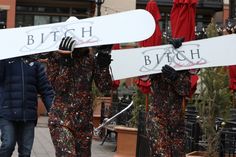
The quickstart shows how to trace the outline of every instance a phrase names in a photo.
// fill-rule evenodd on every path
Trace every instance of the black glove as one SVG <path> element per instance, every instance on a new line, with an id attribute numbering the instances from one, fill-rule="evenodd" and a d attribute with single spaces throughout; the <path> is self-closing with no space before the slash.
<path id="1" fill-rule="evenodd" d="M 89 48 L 87 47 L 83 47 L 85 48 L 78 48 L 80 49 L 77 48 L 76 47 L 72 53 L 73 58 L 80 58 L 85 57 L 89 57 Z"/>
<path id="2" fill-rule="evenodd" d="M 166 65 L 162 67 L 162 71 L 163 75 L 172 81 L 175 81 L 177 78 L 177 73 L 175 69 L 168 65 Z"/>
<path id="3" fill-rule="evenodd" d="M 98 46 L 96 49 L 96 53 L 108 53 L 109 54 L 111 52 L 112 48 L 113 45 L 111 43 L 110 45 L 106 45 Z"/>
<path id="4" fill-rule="evenodd" d="M 59 50 L 70 51 L 71 53 L 74 49 L 76 42 L 76 41 L 71 38 L 73 37 L 70 37 L 66 36 L 68 37 L 63 37 L 59 46 Z"/>
<path id="5" fill-rule="evenodd" d="M 180 47 L 181 46 L 183 41 L 184 41 L 184 38 L 171 38 L 169 41 L 170 44 L 173 45 L 173 46 L 175 49 Z"/>
<path id="6" fill-rule="evenodd" d="M 112 60 L 111 57 L 111 55 L 107 53 L 98 53 L 97 58 L 96 56 L 97 64 L 98 64 L 100 68 L 104 68 L 109 66 Z"/>
<path id="7" fill-rule="evenodd" d="M 110 53 L 112 49 L 112 45 L 113 46 L 111 43 L 110 45 L 106 45 L 98 46 L 96 49 L 96 53 L 98 54 L 96 58 L 97 62 L 97 64 L 98 64 L 100 68 L 104 68 L 109 66 L 112 60 L 111 57 Z"/>

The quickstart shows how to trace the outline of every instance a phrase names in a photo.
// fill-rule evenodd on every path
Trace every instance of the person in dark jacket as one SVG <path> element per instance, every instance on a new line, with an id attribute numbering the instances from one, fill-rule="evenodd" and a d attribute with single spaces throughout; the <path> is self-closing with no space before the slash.
<path id="1" fill-rule="evenodd" d="M 185 157 L 184 143 L 185 139 L 184 126 L 184 111 L 182 107 L 183 103 L 185 97 L 189 95 L 190 89 L 190 72 L 187 70 L 177 71 L 169 65 L 162 66 L 162 74 L 155 74 L 150 76 L 152 85 L 153 95 L 153 100 L 148 112 L 146 123 L 147 126 L 146 129 L 149 142 L 150 154 L 151 157 Z M 182 44 L 183 39 L 171 39 L 169 44 L 172 44 L 174 48 L 179 48 Z"/>
<path id="2" fill-rule="evenodd" d="M 52 139 L 56 152 L 56 157 L 91 157 L 91 146 L 93 131 L 93 110 L 92 87 L 93 81 L 100 91 L 105 94 L 109 94 L 112 86 L 112 80 L 109 71 L 109 65 L 111 62 L 111 57 L 110 53 L 111 49 L 111 45 L 104 45 L 99 47 L 97 56 L 87 48 L 73 49 L 75 42 L 71 37 L 67 37 L 62 40 L 58 51 L 53 54 L 48 60 L 47 72 L 50 80 L 55 90 L 56 95 L 54 103 L 49 114 L 49 127 Z"/>
<path id="3" fill-rule="evenodd" d="M 0 157 L 11 157 L 12 154 L 15 148 L 16 142 L 18 145 L 18 149 L 19 157 L 30 157 L 31 152 L 34 139 L 34 129 L 36 125 L 38 116 L 37 113 L 38 93 L 40 95 L 48 112 L 53 102 L 54 96 L 54 92 L 47 78 L 45 69 L 43 65 L 29 57 L 16 57 L 18 58 L 6 59 L 0 61 L 0 122 L 1 138 Z"/>

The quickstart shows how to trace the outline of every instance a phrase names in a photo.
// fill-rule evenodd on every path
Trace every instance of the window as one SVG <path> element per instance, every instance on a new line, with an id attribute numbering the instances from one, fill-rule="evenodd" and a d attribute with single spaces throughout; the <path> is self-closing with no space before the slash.
<path id="1" fill-rule="evenodd" d="M 7 14 L 7 10 L 0 10 L 0 29 L 6 28 Z"/>
<path id="2" fill-rule="evenodd" d="M 88 17 L 88 8 L 72 8 L 68 7 L 66 8 L 60 7 L 62 8 L 56 7 L 46 7 L 26 6 L 17 6 L 16 9 L 16 27 L 27 26 L 38 25 L 51 23 L 62 22 L 67 20 L 69 16 L 75 16 L 80 19 L 87 17 Z"/>
<path id="3" fill-rule="evenodd" d="M 236 18 L 236 0 L 230 0 L 230 18 Z"/>
<path id="4" fill-rule="evenodd" d="M 34 16 L 34 25 L 37 25 L 46 24 L 50 23 L 50 17 L 48 16 Z"/>
<path id="5" fill-rule="evenodd" d="M 34 17 L 31 15 L 16 15 L 16 27 L 30 26 L 34 25 L 33 21 Z"/>
<path id="6" fill-rule="evenodd" d="M 234 9 L 232 16 L 233 14 L 233 18 L 236 18 L 236 1 L 234 0 L 233 11 Z"/>

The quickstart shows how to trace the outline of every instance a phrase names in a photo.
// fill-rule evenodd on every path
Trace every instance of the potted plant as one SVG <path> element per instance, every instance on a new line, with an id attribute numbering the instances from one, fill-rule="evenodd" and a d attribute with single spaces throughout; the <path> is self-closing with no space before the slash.
<path id="1" fill-rule="evenodd" d="M 122 156 L 123 157 L 135 157 L 136 155 L 137 140 L 138 126 L 138 120 L 139 112 L 145 109 L 145 95 L 141 93 L 137 88 L 136 91 L 133 97 L 132 115 L 130 121 L 129 121 L 127 126 L 119 126 L 115 128 L 117 133 L 117 149 L 116 153 L 114 157 Z"/>
<path id="2" fill-rule="evenodd" d="M 139 114 L 141 111 L 145 111 L 145 101 L 146 97 L 145 96 L 141 91 L 137 89 L 133 97 L 133 100 L 134 102 L 132 111 L 131 115 L 132 113 L 132 118 L 130 119 L 129 126 L 132 127 L 138 128 Z"/>
<path id="3" fill-rule="evenodd" d="M 220 132 L 219 132 L 215 129 L 216 123 L 216 118 L 218 117 L 222 117 L 223 119 L 227 119 L 227 115 L 231 101 L 230 100 L 230 90 L 229 92 L 227 81 L 228 83 L 227 75 L 223 67 L 221 68 L 210 68 L 202 70 L 200 74 L 199 73 L 201 80 L 201 85 L 200 94 L 197 96 L 195 104 L 198 110 L 199 116 L 199 122 L 202 129 L 203 137 L 201 145 L 206 149 L 205 156 L 214 157 L 218 149 L 219 144 Z"/>
<path id="4" fill-rule="evenodd" d="M 200 90 L 199 94 L 195 98 L 195 104 L 198 110 L 199 117 L 199 121 L 202 131 L 203 137 L 202 135 L 202 140 L 201 144 L 205 150 L 205 152 L 201 154 L 204 156 L 211 157 L 218 156 L 218 150 L 220 139 L 220 132 L 216 130 L 216 118 L 219 117 L 223 118 L 224 120 L 227 119 L 228 112 L 231 104 L 230 93 L 228 86 L 228 74 L 224 67 L 217 67 L 215 68 L 210 68 L 202 69 L 199 74 L 200 78 Z M 207 28 L 207 36 L 212 37 L 217 36 L 216 26 L 213 18 L 212 21 Z M 187 155 L 188 157 L 191 153 Z"/>

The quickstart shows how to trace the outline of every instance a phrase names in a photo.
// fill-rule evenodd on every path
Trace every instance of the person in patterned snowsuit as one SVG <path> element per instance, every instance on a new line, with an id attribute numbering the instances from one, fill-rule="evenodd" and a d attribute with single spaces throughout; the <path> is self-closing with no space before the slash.
<path id="1" fill-rule="evenodd" d="M 185 137 L 184 132 L 184 116 L 182 108 L 182 105 L 184 97 L 189 95 L 190 87 L 190 75 L 189 71 L 180 71 L 176 72 L 171 66 L 167 65 L 162 67 L 162 74 L 155 74 L 150 76 L 151 80 L 152 87 L 153 93 L 153 101 L 147 115 L 146 122 L 146 129 L 149 142 L 150 153 L 150 157 L 185 157 L 184 144 Z M 182 43 L 179 39 L 173 39 L 171 43 L 175 48 L 181 47 Z"/>
<path id="2" fill-rule="evenodd" d="M 56 157 L 91 157 L 91 146 L 93 131 L 93 124 L 92 122 L 93 112 L 92 103 L 93 105 L 92 92 L 91 94 L 93 80 L 101 92 L 108 93 L 112 85 L 111 77 L 109 71 L 109 65 L 111 61 L 110 49 L 105 46 L 101 46 L 98 50 L 103 52 L 99 52 L 96 58 L 95 57 L 88 48 L 73 49 L 75 41 L 70 37 L 64 37 L 59 48 L 59 52 L 49 58 L 47 70 L 49 77 L 56 94 L 55 101 L 49 114 L 49 123 L 48 123 L 52 140 L 56 151 Z M 107 50 L 109 52 L 102 53 Z"/>

